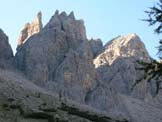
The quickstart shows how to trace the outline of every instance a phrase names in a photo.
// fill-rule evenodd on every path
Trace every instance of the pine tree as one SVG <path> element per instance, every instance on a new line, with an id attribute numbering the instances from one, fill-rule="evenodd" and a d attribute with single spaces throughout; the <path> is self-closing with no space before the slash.
<path id="1" fill-rule="evenodd" d="M 133 87 L 137 85 L 139 83 L 144 79 L 145 79 L 149 82 L 155 82 L 156 86 L 156 95 L 158 94 L 160 89 L 161 89 L 162 77 L 162 39 L 160 39 L 159 44 L 158 50 L 158 54 L 159 58 L 161 61 L 157 61 L 152 59 L 153 60 L 149 63 L 140 61 L 137 62 L 139 63 L 141 67 L 137 68 L 137 69 L 145 71 L 144 77 L 141 79 L 137 80 Z M 152 7 L 148 8 L 150 9 L 144 12 L 147 13 L 148 17 L 148 19 L 144 19 L 144 21 L 148 22 L 150 26 L 154 26 L 155 28 L 154 32 L 156 33 L 154 34 L 158 34 L 161 35 L 162 33 L 162 0 L 159 0 L 159 2 L 157 2 L 157 4 Z M 152 80 L 153 79 L 155 80 Z"/>

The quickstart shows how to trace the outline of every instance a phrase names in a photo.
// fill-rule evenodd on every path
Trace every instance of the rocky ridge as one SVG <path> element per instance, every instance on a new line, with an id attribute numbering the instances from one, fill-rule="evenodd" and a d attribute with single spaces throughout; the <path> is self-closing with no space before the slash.
<path id="1" fill-rule="evenodd" d="M 108 122 L 124 122 L 128 121 L 133 122 L 144 122 L 148 121 L 161 122 L 162 108 L 161 103 L 162 97 L 160 95 L 155 98 L 152 97 L 152 86 L 145 81 L 139 84 L 132 90 L 131 88 L 135 81 L 143 75 L 143 71 L 137 71 L 136 68 L 139 65 L 136 60 L 150 61 L 151 59 L 141 39 L 135 33 L 124 36 L 120 36 L 110 41 L 103 46 L 101 40 L 97 39 L 88 40 L 86 36 L 86 32 L 83 20 L 77 20 L 72 11 L 68 16 L 65 12 L 59 13 L 57 10 L 50 20 L 39 32 L 35 32 L 28 36 L 18 49 L 15 56 L 10 61 L 15 67 L 14 74 L 10 69 L 0 70 L 0 90 L 1 108 L 0 115 L 3 121 L 11 122 L 13 119 L 19 121 L 28 121 L 33 122 L 41 121 L 43 122 L 48 121 L 52 122 L 53 121 L 74 121 L 79 122 L 86 121 L 101 122 L 99 121 Z M 9 113 L 15 111 L 16 109 L 15 115 Z M 0 53 L 0 57 L 4 57 L 3 54 Z M 5 116 L 6 113 L 12 116 Z M 8 52 L 11 48 L 7 48 Z"/>

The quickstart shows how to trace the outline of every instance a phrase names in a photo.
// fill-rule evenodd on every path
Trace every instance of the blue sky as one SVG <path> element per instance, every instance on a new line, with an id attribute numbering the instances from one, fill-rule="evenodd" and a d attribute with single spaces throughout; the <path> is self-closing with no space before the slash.
<path id="1" fill-rule="evenodd" d="M 17 40 L 21 29 L 26 22 L 31 22 L 37 13 L 37 12 L 41 10 L 43 14 L 43 24 L 45 25 L 49 20 L 54 13 L 57 8 L 60 12 L 65 11 L 70 14 L 70 11 L 74 11 L 75 15 L 77 19 L 83 19 L 85 23 L 88 38 L 101 38 L 104 43 L 119 35 L 123 35 L 135 32 L 137 33 L 145 44 L 151 56 L 155 58 L 157 52 L 156 48 L 158 45 L 159 36 L 154 34 L 152 27 L 148 27 L 148 23 L 142 21 L 140 20 L 147 17 L 144 12 L 148 7 L 153 6 L 156 0 L 3 0 L 1 2 L 0 13 L 1 17 L 0 22 L 0 26 L 9 37 L 10 42 L 14 51 L 14 53 L 17 44 Z"/>

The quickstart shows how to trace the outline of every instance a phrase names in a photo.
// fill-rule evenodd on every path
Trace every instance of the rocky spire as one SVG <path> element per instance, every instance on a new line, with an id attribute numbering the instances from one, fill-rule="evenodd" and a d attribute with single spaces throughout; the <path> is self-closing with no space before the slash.
<path id="1" fill-rule="evenodd" d="M 64 97 L 72 99 L 77 101 L 84 102 L 84 98 L 85 94 L 91 87 L 95 86 L 96 79 L 95 70 L 92 61 L 93 59 L 91 49 L 87 40 L 86 35 L 85 28 L 84 24 L 82 20 L 75 20 L 73 12 L 69 15 L 64 12 L 59 13 L 57 10 L 50 20 L 40 33 L 34 36 L 30 37 L 30 41 L 22 46 L 17 52 L 15 58 L 14 62 L 16 67 L 20 70 L 32 81 L 39 85 L 49 88 L 49 86 L 59 94 Z M 50 85 L 52 82 L 58 85 Z M 67 84 L 67 86 L 62 84 Z"/>
<path id="2" fill-rule="evenodd" d="M 36 17 L 32 23 L 26 23 L 23 29 L 21 30 L 18 41 L 18 47 L 19 47 L 31 36 L 35 34 L 40 32 L 41 31 L 43 26 L 42 25 L 42 13 L 40 12 L 39 11 Z"/>
<path id="3" fill-rule="evenodd" d="M 75 39 L 76 40 L 83 40 L 87 39 L 86 34 L 86 30 L 84 25 L 84 21 L 82 20 L 77 20 L 75 19 L 74 12 L 71 12 L 68 16 L 66 12 L 64 12 L 64 11 L 59 14 L 59 12 L 57 9 L 54 16 L 53 15 L 49 22 L 44 28 L 45 28 L 44 30 L 54 29 L 54 30 L 67 32 L 69 34 L 67 35 Z"/>
<path id="4" fill-rule="evenodd" d="M 41 30 L 43 26 L 42 23 L 42 13 L 43 12 L 39 11 L 34 21 L 32 22 L 36 24 L 34 25 L 39 25 L 37 27 L 39 31 Z"/>
<path id="5" fill-rule="evenodd" d="M 72 11 L 69 15 L 69 17 L 73 19 L 74 21 L 75 19 L 74 12 Z"/>
<path id="6" fill-rule="evenodd" d="M 0 60 L 3 59 L 9 59 L 13 57 L 13 52 L 10 45 L 8 41 L 8 38 L 6 34 L 0 29 Z"/>

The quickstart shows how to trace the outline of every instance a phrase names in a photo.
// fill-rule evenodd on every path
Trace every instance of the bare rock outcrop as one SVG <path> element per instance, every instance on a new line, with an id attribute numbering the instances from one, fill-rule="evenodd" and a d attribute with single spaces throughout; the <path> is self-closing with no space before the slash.
<path id="1" fill-rule="evenodd" d="M 0 28 L 0 66 L 1 68 L 5 68 L 8 67 L 9 63 L 11 63 L 11 61 L 13 57 L 13 52 L 10 45 L 8 41 L 8 37 Z"/>
<path id="2" fill-rule="evenodd" d="M 10 44 L 9 44 L 7 35 L 0 29 L 0 59 L 7 59 L 5 60 L 12 58 L 13 58 L 13 54 Z"/>
<path id="3" fill-rule="evenodd" d="M 49 22 L 42 30 L 42 31 L 28 39 L 21 47 L 17 52 L 15 58 L 14 62 L 16 67 L 21 71 L 31 80 L 37 84 L 46 87 L 46 88 L 54 91 L 64 97 L 75 100 L 80 102 L 84 102 L 85 96 L 87 91 L 95 86 L 96 79 L 95 70 L 92 62 L 93 58 L 92 52 L 87 39 L 86 38 L 86 34 L 84 24 L 82 20 L 76 20 L 74 16 L 73 12 L 68 15 L 64 12 L 60 14 L 56 11 L 55 15 L 51 18 Z"/>
<path id="4" fill-rule="evenodd" d="M 89 41 L 93 55 L 94 58 L 98 55 L 103 51 L 103 44 L 101 40 L 99 39 L 93 39 L 89 40 Z"/>
<path id="5" fill-rule="evenodd" d="M 137 71 L 136 67 L 140 67 L 136 60 L 150 61 L 150 57 L 143 43 L 140 39 L 136 34 L 132 34 L 125 36 L 121 37 L 121 36 L 114 39 L 107 43 L 104 47 L 103 52 L 96 57 L 93 62 L 95 66 L 97 73 L 97 75 L 101 85 L 100 85 L 88 95 L 88 104 L 93 105 L 91 106 L 96 106 L 99 108 L 104 108 L 104 106 L 106 106 L 108 112 L 112 109 L 110 108 L 116 108 L 117 112 L 118 111 L 126 112 L 126 110 L 121 107 L 120 98 L 117 94 L 123 94 L 127 96 L 131 96 L 138 99 L 144 99 L 151 93 L 148 93 L 149 86 L 146 81 L 145 81 L 140 84 L 133 90 L 132 89 L 133 84 L 143 76 L 143 71 Z M 103 96 L 101 95 L 97 97 L 99 93 L 103 94 Z M 98 101 L 102 101 L 102 104 L 97 104 L 101 102 Z"/>
<path id="6" fill-rule="evenodd" d="M 138 88 L 132 93 L 132 88 L 133 84 L 143 76 L 143 72 L 136 69 L 140 65 L 136 62 L 139 60 L 146 61 L 150 61 L 150 57 L 143 43 L 137 35 L 133 33 L 126 36 L 121 36 L 107 43 L 104 48 L 105 48 L 103 52 L 94 59 L 94 64 L 98 72 L 98 75 L 103 82 L 110 85 L 118 91 L 118 92 L 126 94 L 131 94 L 131 93 L 138 97 L 141 98 L 145 97 L 147 93 L 147 83 L 144 83 L 140 85 L 139 84 L 140 88 Z"/>
<path id="7" fill-rule="evenodd" d="M 33 35 L 40 32 L 41 31 L 43 26 L 42 25 L 42 14 L 43 13 L 39 12 L 36 17 L 32 23 L 26 23 L 24 27 L 21 31 L 20 35 L 19 36 L 18 43 L 17 47 L 19 47 L 24 43 L 25 43 L 26 40 Z"/>
<path id="8" fill-rule="evenodd" d="M 77 20 L 72 11 L 68 16 L 65 12 L 59 13 L 57 10 L 54 15 L 43 29 L 39 33 L 35 34 L 26 40 L 17 51 L 17 52 L 14 58 L 14 64 L 16 68 L 24 74 L 34 87 L 40 90 L 40 85 L 43 92 L 46 88 L 48 94 L 49 93 L 56 95 L 60 100 L 67 101 L 72 100 L 78 103 L 84 104 L 105 112 L 106 114 L 111 113 L 118 116 L 123 116 L 132 122 L 143 122 L 153 120 L 156 122 L 161 122 L 162 117 L 161 116 L 162 110 L 155 105 L 161 104 L 152 105 L 148 100 L 152 101 L 151 95 L 149 89 L 148 90 L 149 84 L 145 81 L 137 85 L 134 90 L 130 89 L 136 80 L 143 76 L 143 72 L 135 70 L 138 65 L 137 60 L 150 61 L 150 57 L 143 43 L 136 34 L 132 34 L 125 36 L 120 36 L 108 42 L 103 48 L 101 40 L 95 40 L 87 41 L 86 32 L 83 20 Z M 77 108 L 66 107 L 63 110 L 70 110 L 70 112 L 76 113 Z M 81 116 L 85 115 L 82 111 Z M 138 117 L 139 115 L 143 116 Z"/>
<path id="9" fill-rule="evenodd" d="M 95 67 L 98 67 L 105 64 L 111 65 L 117 58 L 122 57 L 133 57 L 140 60 L 148 61 L 150 58 L 146 49 L 143 43 L 139 37 L 134 33 L 124 36 L 120 36 L 114 39 L 107 43 L 104 47 L 106 49 L 104 49 L 105 51 L 94 60 Z"/>
<path id="10" fill-rule="evenodd" d="M 84 21 L 82 20 L 76 20 L 73 12 L 72 12 L 68 15 L 67 16 L 66 12 L 62 12 L 60 15 L 58 9 L 55 13 L 54 17 L 53 15 L 49 22 L 44 28 L 44 30 L 49 30 L 54 29 L 52 30 L 66 32 L 66 35 L 69 40 L 77 40 L 75 43 L 81 42 L 79 41 L 78 40 L 84 40 L 88 39 L 86 37 L 86 32 L 84 24 Z M 77 45 L 76 43 L 75 45 Z"/>
<path id="11" fill-rule="evenodd" d="M 93 90 L 89 91 L 86 97 L 86 103 L 89 105 L 101 110 L 109 112 L 118 115 L 122 115 L 127 117 L 133 122 L 138 122 L 153 121 L 160 122 L 162 118 L 161 116 L 162 112 L 160 101 L 161 101 L 161 97 L 159 94 L 158 98 L 151 98 L 150 84 L 145 81 L 143 81 L 136 86 L 132 91 L 133 84 L 143 76 L 143 72 L 136 69 L 139 65 L 136 60 L 149 61 L 151 60 L 149 55 L 143 43 L 140 39 L 136 34 L 130 34 L 126 36 L 121 36 L 114 39 L 109 42 L 105 45 L 103 50 L 94 60 L 94 65 L 95 65 L 99 82 L 97 86 Z"/>

